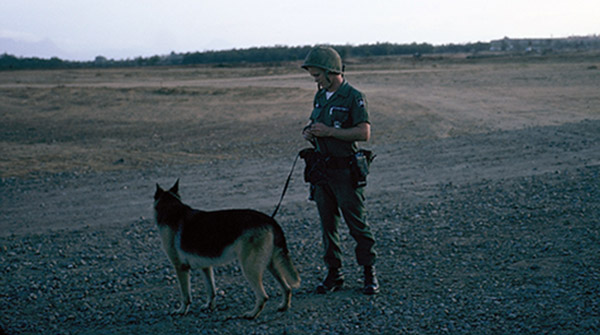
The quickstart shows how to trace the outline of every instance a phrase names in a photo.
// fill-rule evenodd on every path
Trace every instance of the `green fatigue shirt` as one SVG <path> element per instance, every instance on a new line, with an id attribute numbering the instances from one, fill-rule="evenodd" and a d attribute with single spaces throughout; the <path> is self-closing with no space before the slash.
<path id="1" fill-rule="evenodd" d="M 313 123 L 321 122 L 328 126 L 338 128 L 350 128 L 364 122 L 369 122 L 367 108 L 367 102 L 365 96 L 359 91 L 353 87 L 345 80 L 342 84 L 328 100 L 326 96 L 326 90 L 322 89 L 317 92 L 314 99 L 313 110 L 310 119 Z M 317 151 L 329 156 L 338 157 L 346 157 L 352 155 L 359 149 L 355 141 L 350 142 L 328 137 L 324 138 L 317 138 Z"/>

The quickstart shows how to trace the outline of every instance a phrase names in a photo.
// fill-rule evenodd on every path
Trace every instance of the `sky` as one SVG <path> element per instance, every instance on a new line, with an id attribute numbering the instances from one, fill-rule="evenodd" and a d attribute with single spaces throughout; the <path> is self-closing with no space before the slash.
<path id="1" fill-rule="evenodd" d="M 72 60 L 93 60 L 97 55 L 112 59 L 123 59 L 199 51 L 239 49 L 274 46 L 301 46 L 322 44 L 349 45 L 384 43 L 410 44 L 414 42 L 438 45 L 454 43 L 487 42 L 505 37 L 516 38 L 541 38 L 600 35 L 600 0 L 334 0 L 330 1 L 300 0 L 296 1 L 274 0 L 5 0 L 0 1 L 0 52 L 22 57 L 58 58 Z"/>

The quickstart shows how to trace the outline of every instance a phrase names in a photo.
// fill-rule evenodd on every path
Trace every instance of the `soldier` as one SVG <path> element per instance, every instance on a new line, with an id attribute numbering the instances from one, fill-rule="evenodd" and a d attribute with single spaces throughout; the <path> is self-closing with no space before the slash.
<path id="1" fill-rule="evenodd" d="M 302 131 L 303 137 L 314 145 L 316 151 L 324 161 L 324 181 L 312 185 L 313 191 L 312 197 L 316 202 L 321 222 L 324 247 L 324 261 L 328 268 L 327 277 L 317 287 L 317 293 L 324 293 L 342 288 L 344 278 L 341 269 L 342 263 L 338 227 L 342 215 L 348 227 L 351 235 L 356 242 L 355 252 L 358 264 L 364 268 L 364 282 L 363 293 L 371 295 L 377 293 L 379 289 L 374 267 L 376 253 L 374 249 L 375 241 L 367 222 L 364 191 L 364 184 L 357 183 L 351 171 L 351 166 L 358 149 L 357 141 L 368 141 L 370 137 L 370 126 L 367 110 L 367 102 L 363 94 L 350 85 L 344 78 L 341 56 L 331 47 L 317 46 L 308 53 L 302 66 L 314 79 L 318 86 L 318 90 L 314 98 L 313 109 L 309 123 Z"/>

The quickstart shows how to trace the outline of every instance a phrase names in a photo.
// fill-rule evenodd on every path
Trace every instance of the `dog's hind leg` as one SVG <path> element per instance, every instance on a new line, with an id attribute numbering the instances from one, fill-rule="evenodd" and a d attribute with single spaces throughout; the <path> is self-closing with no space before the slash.
<path id="1" fill-rule="evenodd" d="M 268 299 L 267 295 L 262 282 L 263 272 L 257 268 L 253 265 L 249 266 L 245 265 L 243 268 L 244 275 L 248 281 L 255 295 L 255 307 L 250 311 L 244 314 L 243 317 L 247 319 L 253 319 L 257 317 L 262 311 Z"/>
<path id="2" fill-rule="evenodd" d="M 213 310 L 216 304 L 216 290 L 214 278 L 213 267 L 208 267 L 202 269 L 204 276 L 204 280 L 207 299 L 206 303 L 203 307 L 204 309 Z"/>
<path id="3" fill-rule="evenodd" d="M 282 312 L 288 310 L 291 306 L 292 290 L 279 270 L 273 262 L 271 262 L 268 267 L 268 269 L 273 276 L 279 284 L 281 289 L 282 297 L 282 302 L 278 307 L 278 311 Z"/>
<path id="4" fill-rule="evenodd" d="M 183 264 L 175 267 L 176 273 L 180 288 L 181 298 L 181 307 L 173 313 L 177 314 L 181 314 L 185 315 L 188 311 L 190 307 L 191 303 L 190 278 L 190 269 L 189 265 Z"/>
<path id="5" fill-rule="evenodd" d="M 272 253 L 272 249 L 265 248 L 266 245 L 259 243 L 263 241 L 258 241 L 258 243 L 254 245 L 248 245 L 240 258 L 240 261 L 244 276 L 246 278 L 255 294 L 256 299 L 254 309 L 244 314 L 243 317 L 247 319 L 254 319 L 261 313 L 268 299 L 268 295 L 267 295 L 263 285 L 263 273 L 266 268 L 270 258 L 269 254 Z"/>

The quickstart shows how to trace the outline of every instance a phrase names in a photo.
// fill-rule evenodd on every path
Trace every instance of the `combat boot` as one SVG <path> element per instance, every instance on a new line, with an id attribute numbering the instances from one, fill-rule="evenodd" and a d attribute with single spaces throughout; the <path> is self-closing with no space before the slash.
<path id="1" fill-rule="evenodd" d="M 316 291 L 320 294 L 324 294 L 328 292 L 338 291 L 343 285 L 344 277 L 339 268 L 329 268 L 328 274 L 324 281 L 318 285 Z"/>
<path id="2" fill-rule="evenodd" d="M 376 276 L 375 268 L 372 266 L 365 266 L 364 269 L 364 282 L 363 293 L 367 295 L 373 295 L 378 293 L 379 291 L 379 284 L 377 279 Z"/>

